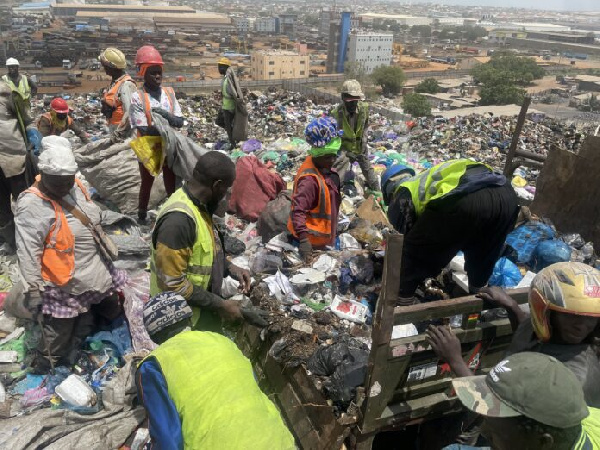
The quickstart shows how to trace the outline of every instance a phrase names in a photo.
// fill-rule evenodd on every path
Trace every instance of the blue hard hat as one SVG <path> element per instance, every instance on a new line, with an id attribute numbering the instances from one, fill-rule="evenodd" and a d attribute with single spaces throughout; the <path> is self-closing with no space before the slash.
<path id="1" fill-rule="evenodd" d="M 392 178 L 398 175 L 403 173 L 407 173 L 414 177 L 416 173 L 412 167 L 402 164 L 394 164 L 384 171 L 382 175 L 381 182 L 381 187 L 384 188 L 387 182 Z"/>

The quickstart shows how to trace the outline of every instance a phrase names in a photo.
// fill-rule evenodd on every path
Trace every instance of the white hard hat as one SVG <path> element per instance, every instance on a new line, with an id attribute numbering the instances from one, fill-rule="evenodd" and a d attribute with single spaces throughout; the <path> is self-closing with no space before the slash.
<path id="1" fill-rule="evenodd" d="M 72 149 L 69 140 L 63 137 L 51 135 L 42 139 L 42 150 L 38 162 L 38 169 L 43 173 L 49 175 L 75 175 L 78 169 Z"/>
<path id="2" fill-rule="evenodd" d="M 14 58 L 8 58 L 6 61 L 6 66 L 18 66 L 20 65 L 18 60 Z"/>

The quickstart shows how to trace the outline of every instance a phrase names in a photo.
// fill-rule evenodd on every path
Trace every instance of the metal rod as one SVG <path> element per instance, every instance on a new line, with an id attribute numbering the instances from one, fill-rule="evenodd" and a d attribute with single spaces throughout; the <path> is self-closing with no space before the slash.
<path id="1" fill-rule="evenodd" d="M 520 135 L 526 118 L 526 114 L 531 102 L 531 97 L 527 96 L 524 99 L 518 118 L 515 130 L 513 136 L 510 148 L 506 160 L 504 170 L 504 175 L 509 177 L 512 173 L 512 161 L 515 155 Z"/>

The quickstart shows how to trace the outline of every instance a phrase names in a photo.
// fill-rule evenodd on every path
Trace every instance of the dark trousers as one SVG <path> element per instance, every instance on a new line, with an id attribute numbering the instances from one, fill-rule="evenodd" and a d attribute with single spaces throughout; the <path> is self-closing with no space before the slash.
<path id="1" fill-rule="evenodd" d="M 142 163 L 139 163 L 141 179 L 138 208 L 139 211 L 147 211 L 152 187 L 154 182 L 154 178 L 143 165 Z M 176 176 L 172 170 L 164 164 L 162 170 L 165 189 L 168 196 L 172 195 L 175 191 L 176 187 Z"/>
<path id="2" fill-rule="evenodd" d="M 428 205 L 415 224 L 405 235 L 400 278 L 400 297 L 411 297 L 415 292 L 419 284 L 428 278 L 437 276 L 459 251 L 463 251 L 465 256 L 465 268 L 469 278 L 470 287 L 477 288 L 485 286 L 504 247 L 506 236 L 514 227 L 519 212 L 518 199 L 509 183 L 504 186 L 484 188 L 478 191 L 459 197 L 443 199 Z"/>
<path id="3" fill-rule="evenodd" d="M 233 139 L 233 127 L 235 115 L 235 111 L 223 110 L 224 126 L 230 143 L 233 149 L 237 143 Z"/>
<path id="4" fill-rule="evenodd" d="M 96 332 L 99 322 L 102 318 L 110 321 L 115 319 L 122 311 L 117 293 L 94 305 L 85 313 L 73 318 L 55 318 L 50 315 L 43 315 L 43 329 L 46 342 L 41 337 L 37 350 L 46 360 L 49 352 L 58 365 L 71 365 L 75 363 L 79 352 L 86 338 Z M 45 348 L 47 342 L 49 349 Z"/>
<path id="5" fill-rule="evenodd" d="M 0 226 L 4 226 L 12 222 L 13 216 L 11 205 L 11 195 L 14 200 L 16 200 L 20 193 L 24 191 L 27 187 L 26 178 L 25 173 L 8 178 L 4 176 L 2 169 L 0 167 Z"/>

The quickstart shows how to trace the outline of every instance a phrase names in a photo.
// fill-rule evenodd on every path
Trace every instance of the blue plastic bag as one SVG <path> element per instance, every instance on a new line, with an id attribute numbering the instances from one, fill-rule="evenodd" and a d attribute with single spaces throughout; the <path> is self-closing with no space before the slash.
<path id="1" fill-rule="evenodd" d="M 552 264 L 559 262 L 568 262 L 571 258 L 571 249 L 568 244 L 567 244 L 561 240 L 554 239 L 545 241 L 539 243 L 534 252 L 534 270 L 537 272 Z"/>
<path id="2" fill-rule="evenodd" d="M 506 243 L 512 247 L 517 253 L 518 257 L 517 262 L 523 264 L 527 264 L 532 261 L 534 252 L 539 243 L 543 241 L 555 238 L 556 234 L 553 228 L 539 221 L 529 221 L 516 229 L 507 236 Z"/>
<path id="3" fill-rule="evenodd" d="M 515 264 L 506 257 L 502 257 L 495 264 L 492 275 L 488 282 L 488 286 L 498 286 L 504 288 L 509 288 L 517 286 L 522 279 L 520 271 L 516 264 Z"/>

